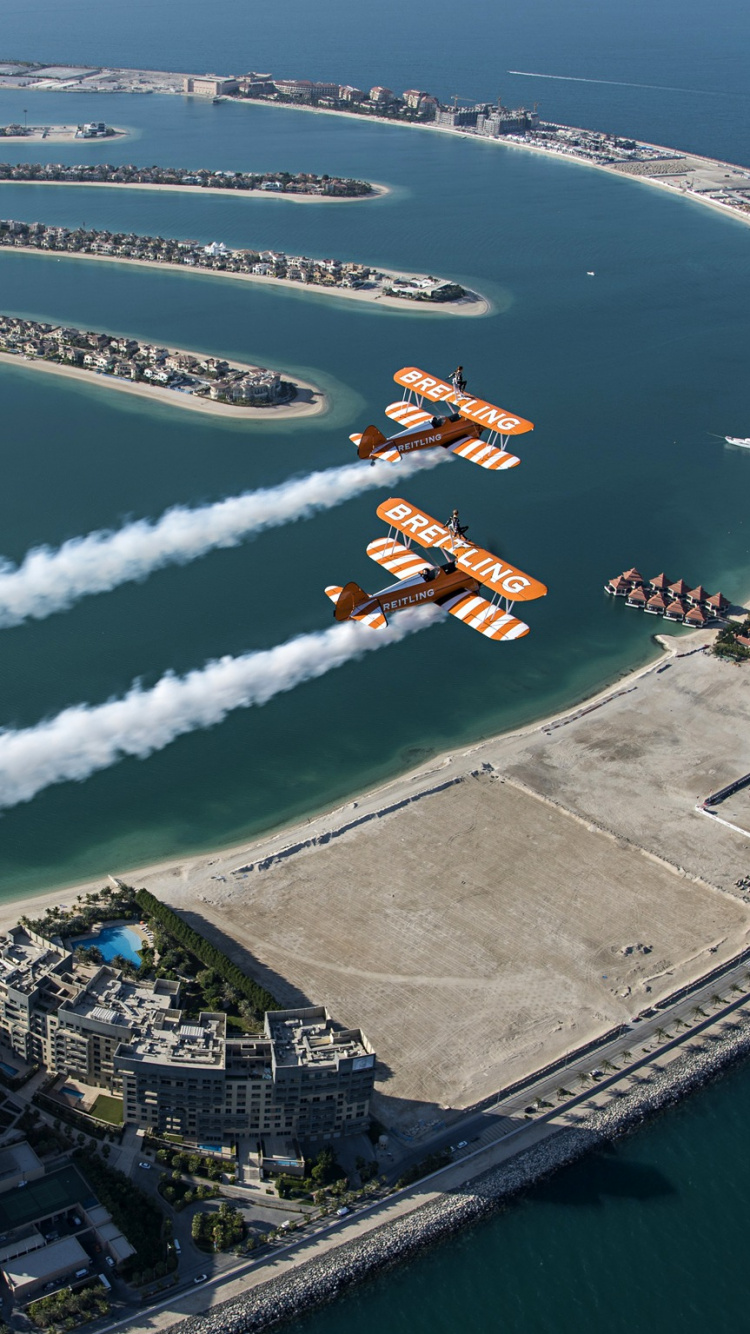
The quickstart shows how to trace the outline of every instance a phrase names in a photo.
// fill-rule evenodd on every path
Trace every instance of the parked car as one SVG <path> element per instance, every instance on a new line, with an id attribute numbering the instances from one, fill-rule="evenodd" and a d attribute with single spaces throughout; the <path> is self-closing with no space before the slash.
<path id="1" fill-rule="evenodd" d="M 346 1206 L 342 1206 L 336 1211 L 338 1217 L 343 1217 L 349 1214 L 349 1208 Z"/>
<path id="2" fill-rule="evenodd" d="M 194 1278 L 193 1282 L 197 1285 L 207 1281 L 207 1277 L 208 1277 L 206 1273 L 201 1273 Z"/>
<path id="3" fill-rule="evenodd" d="M 152 1164 L 148 1162 L 144 1161 L 140 1161 L 138 1165 L 140 1169 L 147 1170 L 151 1170 Z"/>
<path id="4" fill-rule="evenodd" d="M 108 1254 L 105 1258 L 106 1263 L 110 1268 L 114 1268 L 115 1263 L 113 1258 Z"/>

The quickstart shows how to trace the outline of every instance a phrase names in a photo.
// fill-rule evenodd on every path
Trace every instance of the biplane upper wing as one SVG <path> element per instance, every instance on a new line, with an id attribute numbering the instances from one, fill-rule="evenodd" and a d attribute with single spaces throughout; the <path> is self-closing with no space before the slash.
<path id="1" fill-rule="evenodd" d="M 522 637 L 529 633 L 529 626 L 510 613 L 479 596 L 461 592 L 453 601 L 445 604 L 447 610 L 466 625 L 488 638 L 494 640 L 506 639 L 511 640 Z"/>
<path id="2" fill-rule="evenodd" d="M 534 430 L 532 423 L 490 403 L 466 394 L 459 395 L 452 384 L 428 375 L 416 367 L 405 367 L 394 373 L 394 381 L 408 390 L 433 402 L 444 402 L 455 406 L 462 416 L 502 435 L 519 435 Z"/>
<path id="3" fill-rule="evenodd" d="M 352 614 L 351 619 L 359 621 L 371 628 L 379 628 L 387 624 L 385 616 L 379 611 L 363 614 Z M 325 593 L 335 605 L 343 591 L 342 586 L 326 586 Z"/>
<path id="4" fill-rule="evenodd" d="M 376 512 L 382 520 L 425 548 L 435 547 L 450 551 L 459 567 L 465 570 L 494 592 L 512 601 L 532 600 L 546 595 L 548 589 L 542 583 L 498 558 L 488 551 L 475 547 L 464 538 L 455 538 L 447 528 L 405 500 L 392 497 L 381 503 Z"/>

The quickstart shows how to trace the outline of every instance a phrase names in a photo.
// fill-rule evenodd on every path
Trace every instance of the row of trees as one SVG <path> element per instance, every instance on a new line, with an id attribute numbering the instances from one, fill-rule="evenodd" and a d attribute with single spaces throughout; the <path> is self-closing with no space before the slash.
<path id="1" fill-rule="evenodd" d="M 28 1314 L 35 1325 L 40 1329 L 53 1330 L 63 1329 L 67 1330 L 109 1314 L 110 1306 L 103 1289 L 98 1284 L 73 1291 L 71 1288 L 65 1288 L 31 1303 L 28 1309 Z"/>
<path id="2" fill-rule="evenodd" d="M 135 895 L 136 903 L 145 916 L 157 921 L 167 933 L 199 959 L 206 967 L 214 972 L 250 1003 L 257 1015 L 278 1008 L 275 998 L 264 988 L 250 978 L 221 951 L 192 928 L 170 908 L 145 889 L 139 889 Z"/>
<path id="3" fill-rule="evenodd" d="M 123 1173 L 107 1165 L 95 1154 L 87 1154 L 80 1166 L 99 1201 L 107 1208 L 118 1228 L 135 1248 L 136 1254 L 126 1263 L 129 1268 L 144 1267 L 166 1257 L 166 1249 L 162 1238 L 163 1220 L 161 1211 L 154 1201 L 141 1190 Z"/>
<path id="4" fill-rule="evenodd" d="M 199 1212 L 194 1215 L 192 1222 L 192 1236 L 197 1245 L 203 1250 L 224 1251 L 241 1243 L 245 1233 L 245 1224 L 239 1209 L 223 1200 L 217 1212 Z"/>

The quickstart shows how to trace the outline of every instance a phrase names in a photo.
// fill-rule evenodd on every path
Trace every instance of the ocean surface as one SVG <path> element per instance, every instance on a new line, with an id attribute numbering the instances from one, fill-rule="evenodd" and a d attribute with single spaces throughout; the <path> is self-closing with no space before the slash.
<path id="1" fill-rule="evenodd" d="M 391 194 L 372 203 L 317 208 L 280 201 L 0 186 L 0 216 L 283 248 L 441 274 L 477 287 L 493 301 L 493 315 L 475 320 L 385 312 L 306 293 L 262 290 L 213 278 L 0 253 L 0 310 L 258 361 L 317 381 L 331 396 L 330 414 L 304 424 L 224 423 L 18 368 L 0 367 L 0 553 L 18 562 L 30 548 L 161 512 L 177 502 L 194 506 L 351 460 L 350 431 L 383 419 L 394 368 L 413 363 L 443 374 L 462 361 L 472 390 L 536 422 L 518 469 L 500 478 L 456 461 L 393 488 L 442 518 L 458 504 L 474 538 L 549 584 L 549 597 L 527 609 L 532 633 L 517 644 L 492 646 L 454 624 L 438 626 L 175 743 L 145 761 L 127 760 L 84 782 L 55 786 L 0 818 L 0 893 L 9 898 L 248 836 L 345 799 L 439 751 L 525 722 L 578 699 L 652 657 L 655 622 L 603 597 L 603 580 L 632 562 L 742 597 L 750 590 L 747 455 L 723 446 L 716 436 L 750 433 L 747 371 L 750 228 L 698 205 L 579 166 L 462 139 L 281 110 L 160 98 L 0 93 L 0 121 L 105 119 L 128 128 L 132 138 L 107 145 L 6 146 L 9 160 L 122 161 L 356 173 L 389 185 Z M 438 93 L 539 103 L 545 118 L 606 128 L 748 164 L 750 22 L 739 0 L 557 6 L 546 0 L 506 9 L 483 0 L 458 11 L 444 0 L 363 10 L 332 0 L 314 8 L 286 0 L 262 12 L 240 0 L 174 6 L 143 0 L 95 15 L 79 1 L 4 0 L 0 57 L 232 72 L 249 68 Z M 742 1208 L 750 1183 L 743 1143 L 749 1076 L 741 1071 L 614 1150 L 572 1170 L 492 1222 L 299 1327 L 311 1331 L 469 1328 L 528 1331 L 745 1329 Z M 0 632 L 1 724 L 26 728 L 72 704 L 99 702 L 218 657 L 266 647 L 331 624 L 324 584 L 374 578 L 363 547 L 378 531 L 375 493 L 328 513 L 79 603 L 72 611 Z M 555 78 L 508 76 L 509 68 Z"/>

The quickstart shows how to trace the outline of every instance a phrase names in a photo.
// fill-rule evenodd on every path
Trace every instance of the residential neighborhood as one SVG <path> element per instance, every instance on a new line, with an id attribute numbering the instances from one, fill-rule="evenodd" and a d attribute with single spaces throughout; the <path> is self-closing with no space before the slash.
<path id="1" fill-rule="evenodd" d="M 141 343 L 134 339 L 28 320 L 0 314 L 0 352 L 34 359 L 39 358 L 103 375 L 207 398 L 215 402 L 250 407 L 270 406 L 291 401 L 297 393 L 295 384 L 282 378 L 278 372 L 262 368 L 248 369 L 231 366 L 225 359 Z"/>
<path id="2" fill-rule="evenodd" d="M 51 163 L 0 163 L 0 181 L 141 185 L 166 185 L 173 187 L 220 189 L 243 191 L 262 190 L 273 193 L 325 197 L 354 198 L 374 194 L 372 185 L 367 181 L 301 172 L 294 174 L 284 171 L 263 173 L 151 166 L 144 169 L 131 164 L 121 165 L 103 164 L 91 165 Z M 8 132 L 20 127 L 5 127 Z M 95 137 L 87 133 L 84 137 Z"/>
<path id="3" fill-rule="evenodd" d="M 195 240 L 180 240 L 80 228 L 75 229 L 11 220 L 0 220 L 0 246 L 98 256 L 160 264 L 170 264 L 219 272 L 279 279 L 330 288 L 381 290 L 383 295 L 393 294 L 406 299 L 441 303 L 461 299 L 467 294 L 460 285 L 430 276 L 426 281 L 413 277 L 398 278 L 364 265 L 332 258 L 318 259 L 272 250 L 229 249 L 223 242 L 202 243 Z M 402 289 L 395 292 L 394 283 Z"/>

